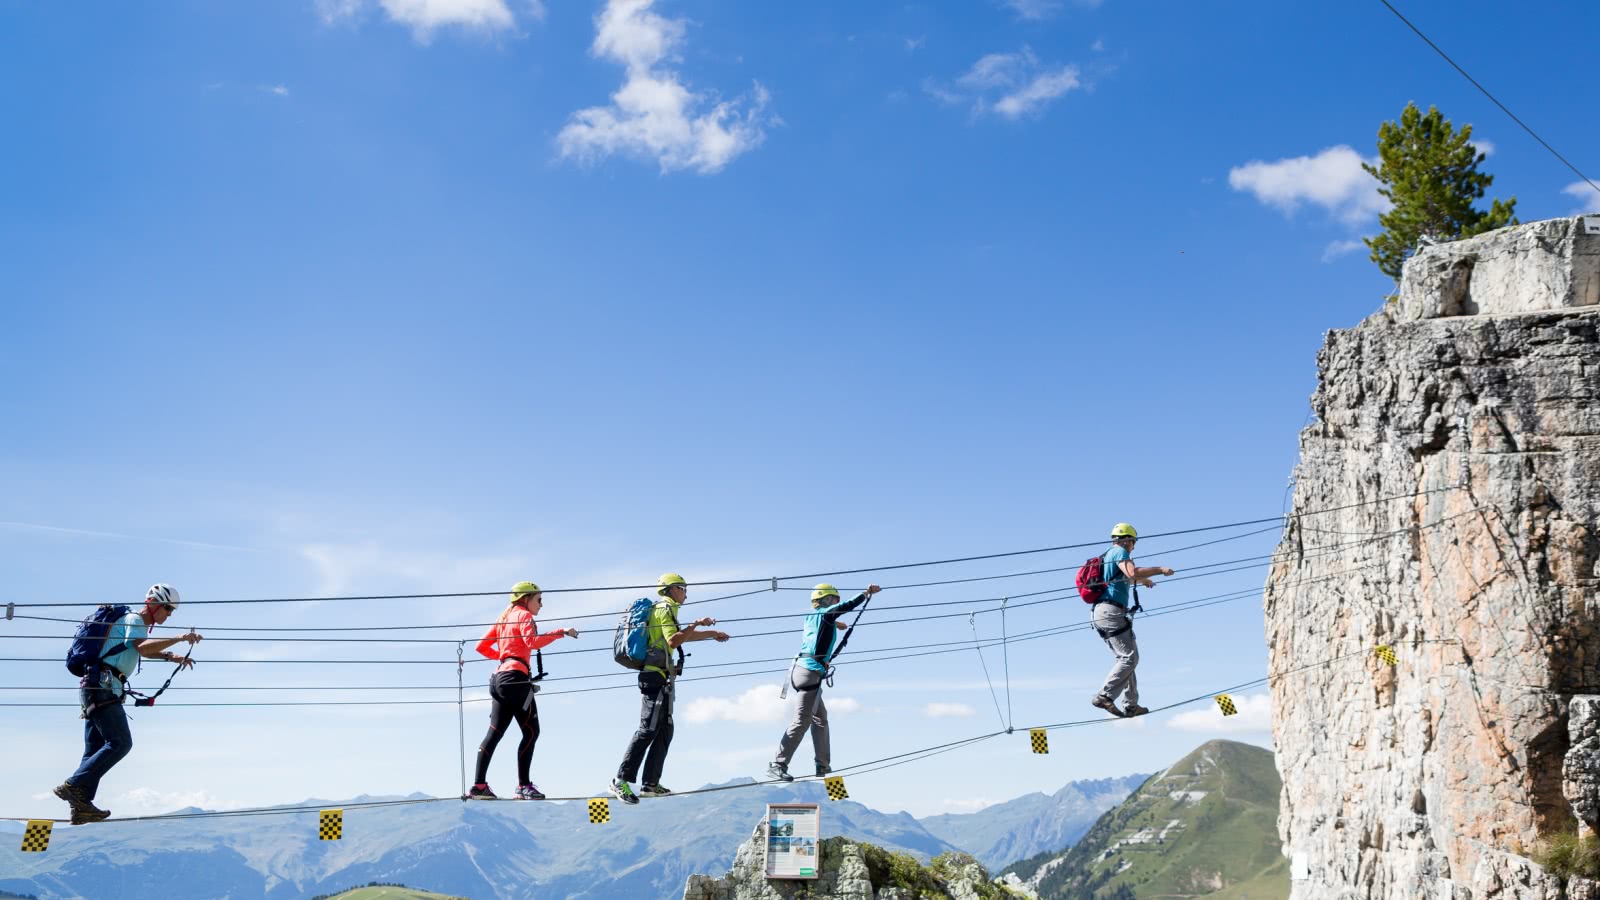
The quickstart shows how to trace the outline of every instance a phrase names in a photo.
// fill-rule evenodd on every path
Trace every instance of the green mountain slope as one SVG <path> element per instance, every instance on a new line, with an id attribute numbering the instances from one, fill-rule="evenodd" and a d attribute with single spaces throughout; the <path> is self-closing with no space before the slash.
<path id="1" fill-rule="evenodd" d="M 1164 772 L 1151 777 L 1123 803 L 1100 818 L 1078 844 L 1063 852 L 1033 856 L 1006 869 L 1031 882 L 1044 900 L 1122 900 L 1126 898 L 1191 898 L 1223 893 L 1224 897 L 1278 900 L 1289 896 L 1289 879 L 1276 831 L 1280 782 L 1270 750 L 1220 739 L 1204 744 Z"/>

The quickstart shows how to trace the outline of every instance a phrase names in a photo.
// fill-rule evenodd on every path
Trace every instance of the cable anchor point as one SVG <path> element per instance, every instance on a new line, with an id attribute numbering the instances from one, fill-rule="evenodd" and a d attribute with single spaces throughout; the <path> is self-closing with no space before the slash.
<path id="1" fill-rule="evenodd" d="M 772 592 L 776 592 L 778 589 L 778 578 L 775 576 L 771 578 L 770 589 Z"/>
<path id="2" fill-rule="evenodd" d="M 7 621 L 12 621 L 14 618 L 15 605 L 13 601 L 6 604 L 6 613 L 5 617 Z"/>

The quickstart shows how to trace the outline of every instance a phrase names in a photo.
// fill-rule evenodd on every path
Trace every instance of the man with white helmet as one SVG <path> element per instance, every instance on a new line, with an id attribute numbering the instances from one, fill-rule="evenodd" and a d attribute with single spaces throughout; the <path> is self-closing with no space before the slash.
<path id="1" fill-rule="evenodd" d="M 777 754 L 767 771 L 768 777 L 786 782 L 794 780 L 787 770 L 790 761 L 807 731 L 811 733 L 816 774 L 820 777 L 831 772 L 831 748 L 827 710 L 820 693 L 825 680 L 832 681 L 828 671 L 844 625 L 837 621 L 840 617 L 864 604 L 870 596 L 882 590 L 878 585 L 872 585 L 850 601 L 840 602 L 839 591 L 831 584 L 816 584 L 811 597 L 812 612 L 806 615 L 800 652 L 788 673 L 789 687 L 795 691 L 794 711 L 790 724 L 781 739 Z"/>
<path id="2" fill-rule="evenodd" d="M 1111 531 L 1113 545 L 1102 556 L 1101 577 L 1105 587 L 1104 595 L 1093 607 L 1091 624 L 1115 656 L 1116 660 L 1101 690 L 1091 701 L 1092 705 L 1119 717 L 1142 715 L 1150 711 L 1139 704 L 1135 671 L 1139 656 L 1131 619 L 1138 607 L 1134 584 L 1153 589 L 1152 575 L 1172 576 L 1175 570 L 1163 567 L 1136 567 L 1130 555 L 1139 537 L 1132 524 L 1118 523 Z M 1119 709 L 1115 703 L 1120 694 L 1126 699 L 1126 709 Z"/>
<path id="3" fill-rule="evenodd" d="M 682 575 L 667 572 L 658 579 L 658 600 L 653 604 L 646 624 L 649 650 L 648 662 L 639 673 L 638 684 L 641 694 L 640 722 L 610 788 L 612 794 L 625 803 L 637 803 L 640 796 L 667 796 L 672 792 L 659 782 L 674 731 L 672 712 L 675 679 L 681 672 L 681 666 L 670 659 L 671 651 L 680 651 L 682 643 L 706 640 L 727 641 L 730 635 L 720 631 L 697 631 L 699 627 L 715 625 L 715 618 L 703 618 L 680 628 L 677 618 L 678 607 L 687 599 L 687 585 Z M 639 793 L 635 794 L 630 783 L 640 775 L 642 765 L 643 780 Z"/>
<path id="4" fill-rule="evenodd" d="M 180 669 L 194 666 L 193 660 L 170 653 L 170 648 L 179 643 L 195 644 L 203 638 L 193 631 L 171 638 L 149 639 L 149 626 L 164 624 L 181 601 L 178 592 L 167 584 L 157 584 L 149 588 L 142 611 L 129 611 L 110 622 L 104 640 L 93 650 L 95 658 L 80 682 L 81 717 L 85 720 L 84 734 L 85 750 L 78 769 L 54 790 L 55 795 L 70 804 L 72 825 L 106 819 L 111 813 L 92 805 L 102 777 L 132 750 L 132 739 L 123 705 L 128 690 L 125 682 L 137 671 L 140 659 L 160 659 L 177 664 Z"/>

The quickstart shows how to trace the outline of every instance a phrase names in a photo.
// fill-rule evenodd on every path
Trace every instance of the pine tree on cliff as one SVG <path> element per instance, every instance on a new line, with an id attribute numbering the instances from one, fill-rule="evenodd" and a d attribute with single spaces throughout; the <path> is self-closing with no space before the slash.
<path id="1" fill-rule="evenodd" d="M 1505 202 L 1495 199 L 1487 212 L 1473 207 L 1474 201 L 1481 199 L 1495 177 L 1477 169 L 1487 156 L 1470 142 L 1472 126 L 1467 124 L 1458 131 L 1434 106 L 1424 116 L 1413 102 L 1408 104 L 1397 122 L 1384 122 L 1378 132 L 1379 166 L 1363 164 L 1363 168 L 1380 182 L 1380 193 L 1392 202 L 1391 209 L 1379 217 L 1383 233 L 1363 240 L 1372 252 L 1370 257 L 1384 273 L 1399 281 L 1403 262 L 1417 250 L 1421 240 L 1442 241 L 1464 238 L 1516 223 L 1514 197 Z"/>

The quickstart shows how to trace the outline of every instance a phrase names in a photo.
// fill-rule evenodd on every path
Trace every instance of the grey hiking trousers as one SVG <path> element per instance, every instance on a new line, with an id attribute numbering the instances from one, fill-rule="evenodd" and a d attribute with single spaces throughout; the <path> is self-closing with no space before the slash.
<path id="1" fill-rule="evenodd" d="M 1102 638 L 1117 659 L 1098 694 L 1115 702 L 1124 691 L 1127 705 L 1135 705 L 1139 702 L 1135 670 L 1139 660 L 1139 655 L 1134 632 L 1131 628 L 1118 635 Z M 1131 624 L 1131 618 L 1125 609 L 1113 603 L 1102 602 L 1093 606 L 1092 621 L 1098 633 L 1107 634 Z"/>
<path id="2" fill-rule="evenodd" d="M 790 688 L 793 694 L 793 716 L 781 740 L 775 763 L 787 767 L 808 729 L 811 733 L 815 763 L 819 769 L 831 766 L 831 755 L 827 711 L 821 695 L 825 675 L 801 665 L 796 661 L 788 673 Z"/>

